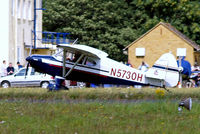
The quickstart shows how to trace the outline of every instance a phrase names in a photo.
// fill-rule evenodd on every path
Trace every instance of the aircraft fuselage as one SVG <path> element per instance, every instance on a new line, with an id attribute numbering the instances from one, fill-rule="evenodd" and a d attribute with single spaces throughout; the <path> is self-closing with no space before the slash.
<path id="1" fill-rule="evenodd" d="M 66 78 L 68 80 L 78 81 L 85 82 L 93 83 L 108 84 L 112 84 L 133 85 L 147 85 L 145 78 L 145 73 L 133 68 L 113 60 L 106 57 L 102 59 L 92 58 L 90 58 L 90 60 L 94 60 L 95 64 L 95 65 L 86 63 L 87 61 L 80 63 L 78 63 L 72 71 Z M 27 59 L 26 59 L 30 64 L 33 67 L 38 71 L 44 73 L 46 73 L 53 76 L 63 76 L 63 64 L 62 60 L 55 59 L 57 58 L 53 56 L 34 55 L 27 57 Z M 66 61 L 65 68 L 66 66 L 66 72 L 67 72 L 72 68 L 75 63 L 73 62 Z"/>

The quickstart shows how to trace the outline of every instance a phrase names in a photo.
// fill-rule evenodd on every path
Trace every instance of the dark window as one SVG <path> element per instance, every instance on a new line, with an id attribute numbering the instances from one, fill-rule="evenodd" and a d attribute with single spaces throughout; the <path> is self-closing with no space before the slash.
<path id="1" fill-rule="evenodd" d="M 18 73 L 17 72 L 15 76 L 25 76 L 26 69 L 24 69 L 20 70 Z"/>
<path id="2" fill-rule="evenodd" d="M 90 66 L 95 66 L 96 64 L 96 63 L 92 58 L 88 57 L 85 63 L 85 65 Z"/>

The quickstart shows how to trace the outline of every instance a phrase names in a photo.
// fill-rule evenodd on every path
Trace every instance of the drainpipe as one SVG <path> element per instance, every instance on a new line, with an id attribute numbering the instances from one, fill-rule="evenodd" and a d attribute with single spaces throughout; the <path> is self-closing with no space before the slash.
<path id="1" fill-rule="evenodd" d="M 33 27 L 34 39 L 33 47 L 35 50 L 36 46 L 36 0 L 34 0 L 34 23 Z"/>

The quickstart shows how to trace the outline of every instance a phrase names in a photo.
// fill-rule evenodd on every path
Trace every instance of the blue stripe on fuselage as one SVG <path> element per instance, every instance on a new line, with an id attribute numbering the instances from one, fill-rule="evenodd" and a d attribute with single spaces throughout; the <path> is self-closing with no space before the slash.
<path id="1" fill-rule="evenodd" d="M 128 85 L 143 85 L 145 84 L 135 82 L 122 79 L 112 77 L 103 75 L 96 73 L 86 71 L 75 69 L 74 69 L 71 74 L 67 77 L 67 79 L 77 81 L 93 83 L 100 84 L 111 84 Z M 49 75 L 56 76 L 62 76 L 62 66 L 52 65 L 45 63 L 44 63 L 40 60 L 30 60 L 29 62 L 32 67 L 36 69 L 36 71 L 49 74 Z M 66 66 L 66 71 L 67 71 L 71 68 L 67 68 Z M 96 71 L 98 70 L 94 69 L 92 70 Z M 101 71 L 103 71 L 99 69 L 99 73 Z M 109 71 L 105 71 L 108 73 L 109 73 Z M 91 67 L 90 69 L 92 69 Z"/>

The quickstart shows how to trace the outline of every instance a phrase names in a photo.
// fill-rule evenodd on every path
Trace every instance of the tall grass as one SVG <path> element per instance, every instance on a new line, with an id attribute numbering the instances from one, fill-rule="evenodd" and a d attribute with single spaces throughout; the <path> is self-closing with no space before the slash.
<path id="1" fill-rule="evenodd" d="M 151 88 L 136 89 L 132 88 L 127 89 L 121 88 L 111 88 L 105 89 L 101 88 L 95 89 L 91 88 L 79 89 L 70 89 L 69 91 L 49 92 L 45 89 L 37 88 L 14 88 L 4 89 L 0 88 L 0 133 L 5 134 L 11 134 L 15 133 L 22 134 L 50 134 L 48 133 L 59 134 L 65 133 L 74 134 L 133 134 L 181 134 L 198 134 L 200 131 L 200 105 L 198 100 L 200 96 L 200 88 L 184 89 L 170 89 L 171 92 L 167 92 L 163 89 Z M 192 97 L 194 101 L 191 112 L 185 109 L 179 113 L 177 109 L 179 99 Z"/>
<path id="2" fill-rule="evenodd" d="M 18 102 L 13 103 L 5 102 L 0 102 L 0 126 L 1 134 L 11 134 L 15 133 L 24 134 L 63 134 L 123 134 L 182 134 L 199 134 L 200 130 L 200 107 L 198 103 L 194 103 L 193 107 L 191 111 L 186 111 L 185 109 L 180 113 L 178 112 L 177 107 L 177 103 L 169 101 L 160 101 L 158 102 L 127 103 L 99 103 L 95 102 L 93 103 L 73 103 L 69 104 L 65 103 L 40 103 Z"/>
<path id="3" fill-rule="evenodd" d="M 108 89 L 102 88 L 95 88 L 97 89 L 91 88 L 75 89 L 71 89 L 68 91 L 64 90 L 56 92 L 47 92 L 47 89 L 35 88 L 14 88 L 4 89 L 0 88 L 0 99 L 28 99 L 32 100 L 43 99 L 48 99 L 53 100 L 57 99 L 61 100 L 72 99 L 102 99 L 100 100 L 117 99 L 146 99 L 179 99 L 183 98 L 190 97 L 197 99 L 200 98 L 200 88 L 183 89 L 173 88 L 169 89 L 170 91 L 171 92 L 167 92 L 167 91 L 163 89 L 153 88 L 144 88 L 140 89 L 130 88 L 129 89 L 123 88 L 106 88 Z"/>

